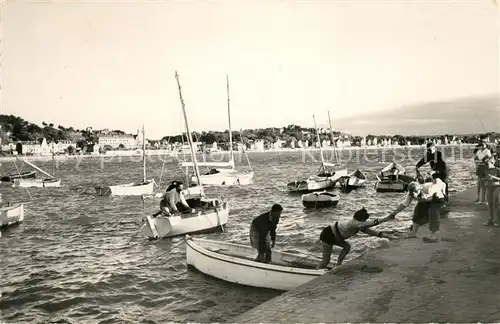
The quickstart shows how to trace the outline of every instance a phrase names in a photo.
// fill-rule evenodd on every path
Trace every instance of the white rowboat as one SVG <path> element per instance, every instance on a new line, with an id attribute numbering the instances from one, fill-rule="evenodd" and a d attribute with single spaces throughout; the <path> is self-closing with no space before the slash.
<path id="1" fill-rule="evenodd" d="M 32 187 L 41 188 L 45 188 L 60 187 L 61 185 L 61 180 L 60 178 L 56 179 L 54 178 L 40 179 L 25 179 L 21 178 L 19 179 L 15 179 L 12 187 L 30 188 Z"/>
<path id="2" fill-rule="evenodd" d="M 186 235 L 186 260 L 187 264 L 206 274 L 219 279 L 238 284 L 249 286 L 279 290 L 291 290 L 326 273 L 327 269 L 315 270 L 316 265 L 321 261 L 307 256 L 275 251 L 272 252 L 272 263 L 268 264 L 253 261 L 257 253 L 254 249 L 249 246 L 225 242 L 192 238 Z"/>
<path id="3" fill-rule="evenodd" d="M 302 195 L 302 203 L 305 208 L 319 208 L 334 207 L 338 205 L 339 201 L 339 196 L 335 194 L 328 192 L 324 191 L 322 192 L 315 192 L 307 194 Z"/>

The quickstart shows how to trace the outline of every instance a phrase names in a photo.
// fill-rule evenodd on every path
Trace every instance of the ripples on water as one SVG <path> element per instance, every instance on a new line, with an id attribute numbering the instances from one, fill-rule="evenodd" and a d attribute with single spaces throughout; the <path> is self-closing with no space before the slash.
<path id="1" fill-rule="evenodd" d="M 141 197 L 98 197 L 94 195 L 93 184 L 115 184 L 131 182 L 142 178 L 142 162 L 124 157 L 105 160 L 101 169 L 101 159 L 66 160 L 58 162 L 57 175 L 61 177 L 63 187 L 50 189 L 17 189 L 1 186 L 4 201 L 32 201 L 25 207 L 26 215 L 24 224 L 4 231 L 0 240 L 2 280 L 0 284 L 2 292 L 1 302 L 2 320 L 9 323 L 40 323 L 48 321 L 62 323 L 162 323 L 168 321 L 193 321 L 204 322 L 225 321 L 279 294 L 271 290 L 243 287 L 208 277 L 194 270 L 187 270 L 185 263 L 185 248 L 181 238 L 151 242 L 136 234 L 143 214 L 157 211 L 156 203 L 151 200 L 143 204 Z M 209 195 L 223 194 L 230 201 L 230 218 L 226 232 L 200 236 L 212 239 L 248 244 L 247 232 L 252 218 L 268 209 L 274 203 L 282 203 L 284 210 L 277 233 L 277 249 L 304 253 L 320 257 L 321 253 L 318 237 L 320 229 L 335 220 L 350 218 L 355 210 L 363 206 L 376 215 L 385 216 L 404 198 L 402 193 L 378 193 L 374 191 L 375 173 L 392 160 L 392 152 L 343 151 L 344 161 L 351 153 L 350 172 L 359 166 L 369 179 L 366 188 L 346 194 L 340 193 L 341 200 L 337 208 L 306 212 L 301 205 L 300 196 L 287 194 L 286 183 L 316 172 L 319 163 L 313 164 L 308 156 L 305 162 L 301 153 L 249 153 L 255 175 L 255 182 L 252 186 L 207 189 Z M 448 159 L 451 171 L 451 188 L 460 191 L 473 184 L 471 153 L 467 148 L 461 153 L 455 148 L 455 161 Z M 365 249 L 380 247 L 386 240 L 359 235 L 353 239 L 353 249 L 348 259 L 358 256 Z M 410 211 L 404 211 L 395 222 L 384 223 L 380 228 L 397 232 L 406 231 L 411 219 Z M 162 189 L 166 182 L 184 177 L 175 162 L 170 161 L 165 166 Z M 163 163 L 159 157 L 150 157 L 148 164 L 148 177 L 154 177 L 158 183 Z M 411 175 L 415 162 L 424 150 L 414 150 L 413 160 L 397 158 Z M 14 173 L 15 168 L 12 162 L 2 162 L 2 173 Z M 43 169 L 51 170 L 51 162 L 34 162 Z M 247 167 L 243 157 L 237 164 L 240 170 Z M 451 149 L 447 148 L 444 153 L 449 157 Z M 402 148 L 398 154 L 408 152 Z M 359 154 L 359 159 L 351 158 Z"/>

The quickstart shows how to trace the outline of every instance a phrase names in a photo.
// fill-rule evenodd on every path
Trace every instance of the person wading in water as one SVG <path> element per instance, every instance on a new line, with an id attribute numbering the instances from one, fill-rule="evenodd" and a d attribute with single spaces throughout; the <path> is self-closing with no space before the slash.
<path id="1" fill-rule="evenodd" d="M 274 248 L 276 239 L 276 229 L 280 219 L 283 210 L 282 206 L 278 204 L 274 204 L 269 212 L 264 213 L 256 217 L 252 222 L 250 228 L 250 241 L 252 247 L 258 250 L 258 255 L 254 261 L 268 263 L 272 262 L 271 261 L 272 248 Z"/>
<path id="2" fill-rule="evenodd" d="M 336 266 L 341 265 L 351 248 L 351 246 L 346 240 L 361 231 L 369 235 L 383 238 L 394 239 L 395 237 L 369 229 L 392 218 L 388 216 L 380 219 L 376 219 L 372 221 L 367 221 L 370 216 L 365 207 L 355 212 L 353 218 L 347 221 L 337 221 L 332 225 L 327 226 L 322 229 L 319 239 L 322 243 L 322 261 L 318 264 L 317 269 L 322 269 L 327 267 L 330 262 L 334 245 L 343 248 L 338 258 Z"/>

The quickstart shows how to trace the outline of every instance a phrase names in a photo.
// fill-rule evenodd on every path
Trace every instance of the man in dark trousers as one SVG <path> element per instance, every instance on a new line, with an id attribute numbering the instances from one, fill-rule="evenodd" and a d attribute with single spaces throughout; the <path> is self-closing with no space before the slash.
<path id="1" fill-rule="evenodd" d="M 258 257 L 254 260 L 258 262 L 271 263 L 271 249 L 275 247 L 276 233 L 276 229 L 283 209 L 281 205 L 277 204 L 274 204 L 269 212 L 264 213 L 256 217 L 252 222 L 250 229 L 250 241 L 252 247 L 258 250 Z"/>
<path id="2" fill-rule="evenodd" d="M 417 162 L 416 166 L 416 170 L 417 176 L 420 176 L 419 168 L 428 163 L 430 163 L 431 169 L 437 173 L 437 177 L 443 181 L 446 185 L 446 200 L 448 200 L 448 178 L 449 172 L 448 167 L 444 160 L 442 152 L 438 151 L 434 143 L 431 142 L 427 144 L 427 151 L 425 156 Z"/>

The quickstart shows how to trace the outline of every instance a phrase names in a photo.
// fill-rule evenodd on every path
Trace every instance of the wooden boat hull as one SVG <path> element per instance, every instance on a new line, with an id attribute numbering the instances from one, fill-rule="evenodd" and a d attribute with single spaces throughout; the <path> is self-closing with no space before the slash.
<path id="1" fill-rule="evenodd" d="M 224 171 L 214 174 L 206 174 L 200 176 L 200 180 L 202 185 L 226 186 L 241 185 L 248 185 L 253 184 L 254 172 L 229 172 Z M 195 175 L 191 179 L 191 184 L 199 184 Z"/>
<path id="2" fill-rule="evenodd" d="M 14 182 L 15 179 L 31 179 L 36 178 L 36 171 L 27 171 L 29 172 L 25 172 L 18 174 L 14 174 L 2 177 L 0 180 L 2 182 Z"/>
<path id="3" fill-rule="evenodd" d="M 54 188 L 61 187 L 61 179 L 53 179 L 49 178 L 47 179 L 15 179 L 14 182 L 13 187 L 28 188 Z"/>
<path id="4" fill-rule="evenodd" d="M 139 184 L 135 183 L 130 183 L 121 185 L 109 186 L 96 186 L 95 188 L 97 195 L 102 196 L 108 196 L 112 195 L 117 196 L 133 196 L 154 195 L 154 181 L 150 180 Z"/>
<path id="5" fill-rule="evenodd" d="M 188 199 L 188 204 L 194 208 L 200 210 L 195 214 L 185 214 L 168 217 L 162 216 L 152 217 L 154 216 L 147 216 L 140 231 L 145 236 L 150 239 L 159 239 L 173 237 L 186 234 L 207 233 L 220 230 L 226 225 L 228 220 L 229 208 L 227 202 L 222 202 L 216 199 Z M 196 203 L 192 204 L 194 200 Z"/>
<path id="6" fill-rule="evenodd" d="M 287 184 L 287 187 L 290 193 L 305 193 L 318 191 L 330 189 L 334 188 L 334 182 L 330 178 L 318 179 L 309 178 L 305 180 L 291 182 Z"/>
<path id="7" fill-rule="evenodd" d="M 305 208 L 321 208 L 334 207 L 338 205 L 339 201 L 339 196 L 328 192 L 321 192 L 319 193 L 311 193 L 302 195 L 302 203 Z"/>
<path id="8" fill-rule="evenodd" d="M 24 221 L 24 205 L 22 204 L 14 204 L 9 206 L 10 205 L 0 207 L 0 227 L 6 227 L 15 225 Z"/>
<path id="9" fill-rule="evenodd" d="M 198 239 L 192 238 L 188 236 L 186 239 L 186 261 L 189 266 L 192 266 L 201 272 L 213 277 L 230 282 L 242 285 L 286 291 L 297 287 L 324 274 L 327 270 L 325 269 L 319 270 L 314 269 L 320 260 L 301 255 L 297 255 L 275 251 L 272 252 L 272 263 L 268 264 L 253 261 L 257 253 L 254 249 L 248 246 L 232 243 Z"/>

